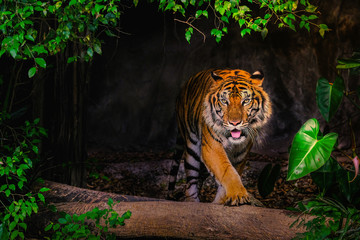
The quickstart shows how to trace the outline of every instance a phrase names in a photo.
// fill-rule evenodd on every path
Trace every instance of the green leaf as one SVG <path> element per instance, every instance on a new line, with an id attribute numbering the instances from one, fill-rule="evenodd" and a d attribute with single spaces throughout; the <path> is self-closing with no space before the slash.
<path id="1" fill-rule="evenodd" d="M 17 223 L 16 221 L 12 221 L 9 226 L 9 230 L 10 232 L 16 227 Z"/>
<path id="2" fill-rule="evenodd" d="M 33 42 L 35 41 L 35 39 L 31 34 L 27 34 L 26 36 L 25 34 L 25 38 Z"/>
<path id="3" fill-rule="evenodd" d="M 49 191 L 52 189 L 44 187 L 40 189 L 39 192 L 44 192 Z"/>
<path id="4" fill-rule="evenodd" d="M 27 229 L 27 224 L 25 223 L 18 223 L 18 226 L 21 227 L 26 231 Z"/>
<path id="5" fill-rule="evenodd" d="M 112 198 L 109 198 L 108 200 L 108 204 L 107 202 L 108 206 L 112 207 L 110 206 L 112 206 L 114 202 Z"/>
<path id="6" fill-rule="evenodd" d="M 322 38 L 324 38 L 325 32 L 325 30 L 323 29 L 319 29 L 319 33 Z"/>
<path id="7" fill-rule="evenodd" d="M 223 35 L 222 31 L 218 29 L 212 29 L 211 31 L 211 35 L 215 36 L 215 39 L 218 44 L 220 42 Z"/>
<path id="8" fill-rule="evenodd" d="M 58 221 L 60 224 L 66 224 L 67 222 L 68 221 L 64 218 L 59 218 Z"/>
<path id="9" fill-rule="evenodd" d="M 268 33 L 268 29 L 266 27 L 262 29 L 261 34 L 262 38 L 265 39 Z"/>
<path id="10" fill-rule="evenodd" d="M 329 29 L 327 25 L 325 24 L 320 24 L 319 27 L 320 29 L 324 29 L 325 31 L 329 31 Z"/>
<path id="11" fill-rule="evenodd" d="M 325 32 L 329 31 L 329 27 L 328 29 L 327 25 L 323 24 L 320 24 L 319 27 L 320 27 L 319 32 L 322 37 L 324 37 Z"/>
<path id="12" fill-rule="evenodd" d="M 309 33 L 310 31 L 310 27 L 308 21 L 307 24 L 306 22 L 304 26 L 306 30 L 308 30 Z"/>
<path id="13" fill-rule="evenodd" d="M 189 44 L 193 33 L 193 28 L 191 27 L 190 26 L 187 30 L 186 28 L 185 37 L 188 42 Z"/>
<path id="14" fill-rule="evenodd" d="M 341 77 L 337 76 L 333 84 L 329 83 L 325 78 L 320 78 L 318 81 L 316 89 L 316 99 L 319 110 L 326 121 L 329 122 L 336 112 L 342 100 L 344 93 L 345 88 L 344 81 Z"/>
<path id="15" fill-rule="evenodd" d="M 16 237 L 19 235 L 19 231 L 16 230 L 12 232 L 11 235 L 10 239 L 12 240 L 17 238 Z"/>
<path id="16" fill-rule="evenodd" d="M 165 11 L 168 10 L 169 10 L 174 8 L 176 4 L 175 1 L 171 0 L 173 1 L 169 1 L 169 4 L 168 2 L 166 9 L 165 7 Z"/>
<path id="17" fill-rule="evenodd" d="M 128 211 L 123 214 L 122 217 L 122 218 L 127 219 L 129 219 L 131 217 L 132 213 L 132 212 L 128 210 Z"/>
<path id="18" fill-rule="evenodd" d="M 45 197 L 42 195 L 44 194 L 38 193 L 38 197 L 41 202 L 45 203 Z"/>
<path id="19" fill-rule="evenodd" d="M 202 15 L 206 17 L 207 19 L 208 17 L 208 11 L 204 10 L 203 9 Z"/>
<path id="20" fill-rule="evenodd" d="M 48 231 L 52 228 L 53 224 L 52 221 L 50 224 L 45 227 L 44 231 Z"/>
<path id="21" fill-rule="evenodd" d="M 77 56 L 72 56 L 74 57 L 69 57 L 67 61 L 67 63 L 71 63 L 75 61 L 77 61 Z"/>
<path id="22" fill-rule="evenodd" d="M 60 224 L 56 223 L 55 225 L 54 223 L 53 230 L 56 231 L 60 228 Z"/>
<path id="23" fill-rule="evenodd" d="M 290 150 L 289 161 L 289 165 L 288 169 L 287 180 L 294 180 L 302 177 L 322 167 L 329 158 L 338 136 L 336 133 L 330 133 L 322 137 L 319 133 L 319 122 L 315 119 L 310 119 L 304 124 L 294 137 L 292 145 Z"/>
<path id="24" fill-rule="evenodd" d="M 34 76 L 37 70 L 36 67 L 33 67 L 29 69 L 28 73 L 28 77 L 31 78 Z"/>
<path id="25" fill-rule="evenodd" d="M 296 20 L 295 16 L 294 15 L 290 13 L 290 14 L 287 15 L 287 18 L 291 19 Z"/>
<path id="26" fill-rule="evenodd" d="M 239 23 L 240 28 L 245 24 L 246 20 L 245 19 L 241 19 L 238 21 Z"/>
<path id="27" fill-rule="evenodd" d="M 95 4 L 95 8 L 93 9 L 97 12 L 95 13 L 99 13 L 100 12 L 103 7 L 104 9 L 104 6 L 103 5 Z"/>
<path id="28" fill-rule="evenodd" d="M 8 240 L 9 236 L 9 234 L 6 224 L 5 226 L 5 222 L 4 222 L 0 224 L 0 240 Z"/>
<path id="29" fill-rule="evenodd" d="M 258 190 L 261 196 L 264 198 L 274 190 L 275 183 L 280 174 L 281 167 L 278 163 L 273 167 L 271 163 L 268 163 L 264 168 L 260 174 L 258 181 Z"/>
<path id="30" fill-rule="evenodd" d="M 45 68 L 46 68 L 46 61 L 42 58 L 35 58 L 35 61 L 40 67 Z"/>
<path id="31" fill-rule="evenodd" d="M 5 190 L 5 193 L 6 197 L 9 197 L 11 193 L 10 189 L 6 189 L 8 190 Z"/>
<path id="32" fill-rule="evenodd" d="M 308 16 L 309 21 L 310 20 L 313 20 L 318 18 L 319 17 L 315 15 L 312 15 Z"/>
<path id="33" fill-rule="evenodd" d="M 39 151 L 37 146 L 35 144 L 34 146 L 33 144 L 32 149 L 35 154 L 38 154 Z"/>
<path id="34" fill-rule="evenodd" d="M 247 28 L 243 29 L 241 32 L 241 36 L 244 37 L 247 33 L 250 34 L 251 33 L 251 29 Z"/>
<path id="35" fill-rule="evenodd" d="M 360 62 L 358 60 L 352 59 L 338 59 L 338 63 L 340 63 L 335 67 L 338 69 L 348 69 L 353 68 L 360 67 Z"/>
<path id="36" fill-rule="evenodd" d="M 311 12 L 312 13 L 316 11 L 317 7 L 310 4 L 306 7 L 305 11 L 306 9 L 307 12 Z"/>
<path id="37" fill-rule="evenodd" d="M 101 45 L 99 44 L 94 44 L 94 48 L 95 52 L 99 54 L 100 56 L 102 53 Z"/>
<path id="38" fill-rule="evenodd" d="M 221 18 L 222 21 L 227 23 L 228 25 L 229 23 L 229 21 L 227 16 L 223 15 Z"/>
<path id="39" fill-rule="evenodd" d="M 17 55 L 17 50 L 15 49 L 11 49 L 10 51 L 10 55 L 15 59 Z"/>
<path id="40" fill-rule="evenodd" d="M 24 187 L 23 186 L 24 182 L 22 181 L 18 181 L 18 186 L 20 190 Z"/>
<path id="41" fill-rule="evenodd" d="M 265 14 L 264 18 L 265 20 L 269 19 L 272 15 L 270 14 Z"/>
<path id="42" fill-rule="evenodd" d="M 87 54 L 89 57 L 93 57 L 93 49 L 89 47 L 87 50 Z"/>

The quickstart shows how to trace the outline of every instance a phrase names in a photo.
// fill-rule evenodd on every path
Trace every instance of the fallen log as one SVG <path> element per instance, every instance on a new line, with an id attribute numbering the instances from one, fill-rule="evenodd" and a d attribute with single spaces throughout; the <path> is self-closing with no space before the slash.
<path id="1" fill-rule="evenodd" d="M 47 200 L 52 203 L 67 202 L 74 202 L 93 203 L 102 202 L 107 199 L 111 197 L 114 201 L 127 202 L 150 201 L 164 201 L 164 200 L 152 198 L 136 196 L 124 195 L 112 193 L 98 191 L 82 188 L 72 186 L 60 183 L 49 181 L 45 181 L 43 185 L 37 187 L 37 188 L 46 187 L 51 189 L 51 191 L 44 192 L 44 195 Z"/>
<path id="2" fill-rule="evenodd" d="M 115 233 L 119 238 L 136 239 L 140 239 L 144 238 L 149 239 L 290 239 L 296 236 L 296 232 L 301 232 L 305 229 L 294 228 L 290 229 L 289 226 L 294 222 L 296 218 L 292 212 L 286 210 L 263 208 L 245 205 L 238 207 L 230 207 L 208 203 L 196 203 L 164 201 L 141 201 L 131 202 L 127 201 L 118 203 L 113 207 L 120 215 L 128 210 L 132 212 L 131 218 L 125 221 L 125 226 L 120 226 L 114 229 L 109 229 L 109 231 Z M 55 205 L 59 211 L 64 211 L 70 214 L 81 214 L 91 210 L 96 207 L 103 208 L 107 208 L 107 196 L 111 196 L 115 200 L 116 194 L 107 195 L 107 193 L 61 185 L 55 183 L 45 184 L 53 190 L 47 193 L 47 197 L 51 196 L 53 201 L 57 198 L 59 191 L 65 187 L 72 189 L 71 198 L 61 197 L 62 201 L 57 201 Z M 72 196 L 77 190 L 82 192 L 77 195 L 101 196 L 95 203 L 88 198 L 84 201 L 80 202 Z M 49 221 L 49 212 L 45 211 L 35 215 L 36 218 Z M 33 219 L 33 224 L 42 222 Z"/>

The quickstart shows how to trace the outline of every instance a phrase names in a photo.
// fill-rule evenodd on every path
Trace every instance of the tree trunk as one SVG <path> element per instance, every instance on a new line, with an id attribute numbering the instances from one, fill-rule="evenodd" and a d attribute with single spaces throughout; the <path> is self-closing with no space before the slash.
<path id="1" fill-rule="evenodd" d="M 133 197 L 136 202 L 129 202 L 126 196 L 100 192 L 78 188 L 68 186 L 51 182 L 47 182 L 45 186 L 49 187 L 53 190 L 46 193 L 46 198 L 52 200 L 59 211 L 64 211 L 70 214 L 81 214 L 91 210 L 96 207 L 103 209 L 107 207 L 106 203 L 109 196 L 116 200 L 126 199 L 125 201 L 115 204 L 114 208 L 120 215 L 129 210 L 132 212 L 131 218 L 125 221 L 125 226 L 119 226 L 114 229 L 109 229 L 109 231 L 122 238 L 134 239 L 170 239 L 174 238 L 179 239 L 290 239 L 295 237 L 296 233 L 304 231 L 304 229 L 296 228 L 288 228 L 296 219 L 293 213 L 286 210 L 262 208 L 245 205 L 238 207 L 230 207 L 208 203 L 175 202 L 162 200 L 148 199 L 144 198 L 142 202 L 139 202 L 140 197 Z M 36 215 L 32 221 L 32 225 L 45 225 L 50 221 L 56 221 L 55 217 L 47 211 Z"/>
<path id="2" fill-rule="evenodd" d="M 68 47 L 65 52 L 56 56 L 56 66 L 52 83 L 45 83 L 48 92 L 45 98 L 45 115 L 46 121 L 45 126 L 49 131 L 49 143 L 46 147 L 48 157 L 47 164 L 50 169 L 45 175 L 46 178 L 59 181 L 76 186 L 83 186 L 85 175 L 85 162 L 87 158 L 86 149 L 85 133 L 86 125 L 86 109 L 88 83 L 89 73 L 88 74 L 89 63 L 81 61 L 68 64 L 67 59 L 69 56 L 80 55 L 80 51 L 75 44 L 70 52 Z"/>

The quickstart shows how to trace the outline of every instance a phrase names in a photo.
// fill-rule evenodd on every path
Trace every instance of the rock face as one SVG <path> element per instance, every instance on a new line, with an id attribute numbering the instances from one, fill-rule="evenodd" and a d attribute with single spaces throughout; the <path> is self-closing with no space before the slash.
<path id="1" fill-rule="evenodd" d="M 314 117 L 320 120 L 322 128 L 326 125 L 317 109 L 315 93 L 316 83 L 321 76 L 333 81 L 336 75 L 336 58 L 347 57 L 359 47 L 360 23 L 360 2 L 347 0 L 341 1 L 333 0 L 320 3 L 321 20 L 332 29 L 323 40 L 318 33 L 309 33 L 302 30 L 297 31 L 273 29 L 264 41 L 258 33 L 242 39 L 237 24 L 231 27 L 227 36 L 218 45 L 209 34 L 204 44 L 201 34 L 194 33 L 191 44 L 187 43 L 184 37 L 185 26 L 173 21 L 173 16 L 159 13 L 155 6 L 145 4 L 123 14 L 122 24 L 129 35 L 123 34 L 120 39 L 110 39 L 106 42 L 103 56 L 96 58 L 92 70 L 92 79 L 90 83 L 90 98 L 88 118 L 88 136 L 90 148 L 121 149 L 131 149 L 170 148 L 176 139 L 175 99 L 181 85 L 191 76 L 202 70 L 210 68 L 240 68 L 251 72 L 261 69 L 265 75 L 264 87 L 271 97 L 273 104 L 273 116 L 266 130 L 266 138 L 261 149 L 268 153 L 277 154 L 286 151 L 294 135 L 306 120 Z M 339 132 L 341 145 L 345 147 L 350 144 L 346 137 L 350 132 L 344 119 L 353 108 L 348 101 L 344 101 L 346 107 L 342 108 L 329 125 L 331 131 Z M 359 78 L 349 78 L 348 85 L 351 90 L 360 84 Z M 353 120 L 353 126 L 359 134 L 360 121 Z M 203 22 L 201 26 L 207 33 L 211 23 Z"/>

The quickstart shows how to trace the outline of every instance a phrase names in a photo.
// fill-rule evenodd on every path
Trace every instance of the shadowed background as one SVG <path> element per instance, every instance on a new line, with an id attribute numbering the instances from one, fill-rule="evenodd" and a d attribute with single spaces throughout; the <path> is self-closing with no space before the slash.
<path id="1" fill-rule="evenodd" d="M 167 149 L 172 148 L 176 140 L 175 100 L 181 85 L 191 76 L 202 70 L 210 68 L 238 68 L 253 72 L 260 69 L 265 73 L 264 89 L 270 94 L 273 105 L 273 117 L 265 129 L 266 135 L 264 143 L 258 148 L 265 153 L 275 155 L 286 152 L 293 137 L 303 123 L 310 118 L 318 118 L 323 129 L 326 125 L 317 108 L 315 92 L 317 80 L 322 76 L 333 82 L 337 72 L 335 68 L 337 58 L 349 57 L 355 49 L 359 49 L 360 21 L 360 1 L 336 1 L 319 2 L 319 8 L 322 13 L 320 20 L 328 25 L 331 30 L 323 40 L 318 33 L 307 33 L 305 29 L 298 31 L 270 29 L 267 37 L 264 41 L 259 34 L 253 33 L 242 39 L 238 25 L 230 26 L 228 33 L 218 45 L 212 36 L 207 35 L 204 43 L 202 35 L 195 31 L 190 44 L 185 41 L 184 30 L 187 26 L 173 20 L 173 15 L 160 13 L 155 7 L 148 4 L 141 4 L 136 8 L 125 12 L 121 18 L 124 34 L 118 39 L 107 39 L 104 45 L 103 55 L 95 57 L 91 70 L 90 93 L 87 121 L 88 148 L 94 150 L 134 150 Z M 345 108 L 341 108 L 329 125 L 330 131 L 339 133 L 340 147 L 350 148 L 349 129 L 346 118 L 353 109 L 348 101 L 344 100 Z M 210 24 L 203 20 L 198 27 L 209 34 Z M 350 77 L 349 88 L 352 89 L 360 83 L 359 79 Z M 354 118 L 353 126 L 358 136 L 360 128 L 358 118 Z"/>

